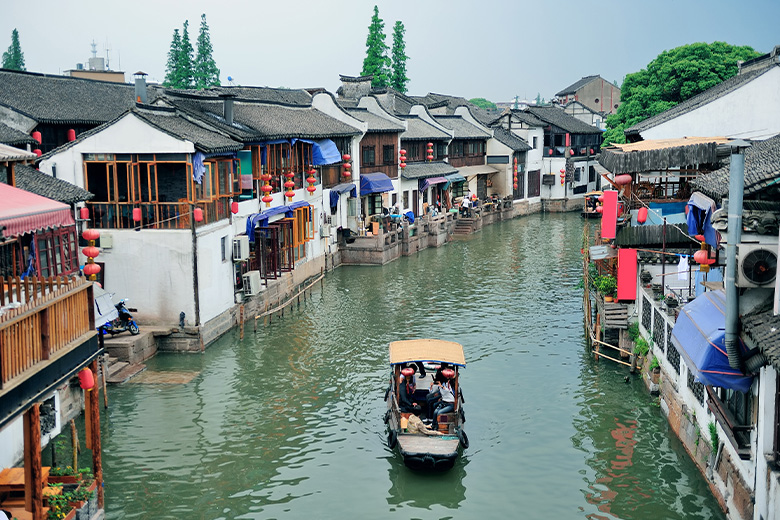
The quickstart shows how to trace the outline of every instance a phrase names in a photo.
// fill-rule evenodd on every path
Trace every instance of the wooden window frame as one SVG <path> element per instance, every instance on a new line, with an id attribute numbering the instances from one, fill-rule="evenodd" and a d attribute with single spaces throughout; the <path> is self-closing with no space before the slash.
<path id="1" fill-rule="evenodd" d="M 361 167 L 372 166 L 376 166 L 376 153 L 374 145 L 361 146 Z"/>
<path id="2" fill-rule="evenodd" d="M 34 234 L 36 271 L 39 276 L 45 277 L 67 275 L 78 271 L 78 253 L 75 226 L 66 226 L 39 232 Z M 45 255 L 46 273 L 41 266 L 41 260 Z M 44 242 L 45 247 L 41 248 L 40 242 Z"/>
<path id="3" fill-rule="evenodd" d="M 395 164 L 396 160 L 395 155 L 395 145 L 383 145 L 382 150 L 383 158 L 382 156 L 383 161 L 383 165 L 391 165 Z"/>

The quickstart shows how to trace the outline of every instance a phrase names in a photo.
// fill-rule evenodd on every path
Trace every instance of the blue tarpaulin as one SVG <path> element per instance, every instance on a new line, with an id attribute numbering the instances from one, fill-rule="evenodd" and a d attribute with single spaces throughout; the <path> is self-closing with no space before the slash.
<path id="1" fill-rule="evenodd" d="M 752 382 L 752 376 L 746 376 L 729 365 L 725 344 L 725 292 L 721 290 L 706 292 L 683 307 L 672 331 L 672 342 L 684 359 L 695 380 L 708 385 L 748 392 Z M 748 350 L 740 339 L 739 348 L 744 355 Z"/>
<path id="2" fill-rule="evenodd" d="M 360 177 L 360 194 L 363 196 L 374 193 L 380 193 L 394 190 L 391 179 L 383 173 L 378 172 L 376 173 L 372 173 L 362 174 Z"/>
<path id="3" fill-rule="evenodd" d="M 332 164 L 341 161 L 341 154 L 332 140 L 326 139 L 316 141 L 305 139 L 294 139 L 282 139 L 254 142 L 249 144 L 261 146 L 261 164 L 265 165 L 267 158 L 267 146 L 274 144 L 289 143 L 292 147 L 298 140 L 312 145 L 312 157 L 313 165 L 316 166 Z"/>
<path id="4" fill-rule="evenodd" d="M 450 185 L 454 183 L 466 182 L 466 178 L 459 173 L 452 173 L 444 176 L 447 181 L 443 189 L 449 189 Z"/>
<path id="5" fill-rule="evenodd" d="M 356 197 L 356 187 L 354 183 L 343 183 L 335 186 L 330 189 L 330 207 L 332 208 L 337 206 L 341 194 L 348 192 L 350 192 L 350 196 Z"/>
<path id="6" fill-rule="evenodd" d="M 267 209 L 262 212 L 249 215 L 246 222 L 246 233 L 249 238 L 250 242 L 254 242 L 254 229 L 257 227 L 266 227 L 270 217 L 284 213 L 286 217 L 293 217 L 293 210 L 302 207 L 309 206 L 309 203 L 304 201 L 297 201 L 288 205 L 278 206 Z"/>
<path id="7" fill-rule="evenodd" d="M 432 177 L 420 179 L 418 181 L 418 190 L 422 192 L 430 186 L 437 184 L 447 183 L 447 178 L 438 176 L 440 177 Z"/>

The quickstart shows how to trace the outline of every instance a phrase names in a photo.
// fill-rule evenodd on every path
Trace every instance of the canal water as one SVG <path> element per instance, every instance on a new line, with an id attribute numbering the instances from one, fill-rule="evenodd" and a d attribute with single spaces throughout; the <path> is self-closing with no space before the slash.
<path id="1" fill-rule="evenodd" d="M 595 362 L 585 346 L 582 322 L 580 248 L 583 222 L 577 214 L 532 215 L 491 226 L 472 236 L 380 267 L 342 267 L 327 275 L 302 302 L 269 323 L 247 324 L 243 341 L 235 330 L 199 355 L 161 355 L 148 361 L 148 371 L 133 382 L 109 389 L 110 407 L 102 424 L 107 519 L 293 519 L 332 518 L 464 519 L 469 518 L 724 519 L 704 480 L 666 424 L 659 407 L 638 377 L 609 361 Z M 430 475 L 411 472 L 386 445 L 383 397 L 389 375 L 387 343 L 395 339 L 434 337 L 463 343 L 468 367 L 461 374 L 470 447 L 450 472 Z"/>

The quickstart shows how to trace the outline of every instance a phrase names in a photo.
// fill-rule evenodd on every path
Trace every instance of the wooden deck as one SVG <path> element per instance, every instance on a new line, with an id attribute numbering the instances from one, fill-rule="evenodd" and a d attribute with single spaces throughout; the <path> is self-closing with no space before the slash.
<path id="1" fill-rule="evenodd" d="M 398 445 L 402 453 L 412 454 L 423 453 L 428 453 L 434 455 L 449 455 L 457 452 L 459 441 L 456 435 L 435 436 L 431 436 L 420 434 L 402 434 L 398 435 Z"/>

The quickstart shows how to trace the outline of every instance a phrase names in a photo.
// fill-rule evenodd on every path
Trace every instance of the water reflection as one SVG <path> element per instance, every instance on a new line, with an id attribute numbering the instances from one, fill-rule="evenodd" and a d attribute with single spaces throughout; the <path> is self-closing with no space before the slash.
<path id="1" fill-rule="evenodd" d="M 387 503 L 392 506 L 391 511 L 399 510 L 403 507 L 409 507 L 429 510 L 435 506 L 439 506 L 451 510 L 457 510 L 465 498 L 466 490 L 464 482 L 468 460 L 462 457 L 458 460 L 453 468 L 445 473 L 439 472 L 434 473 L 413 471 L 405 466 L 400 456 L 395 456 L 389 463 L 388 471 L 391 484 L 387 498 Z M 411 517 L 417 514 L 410 512 Z"/>

